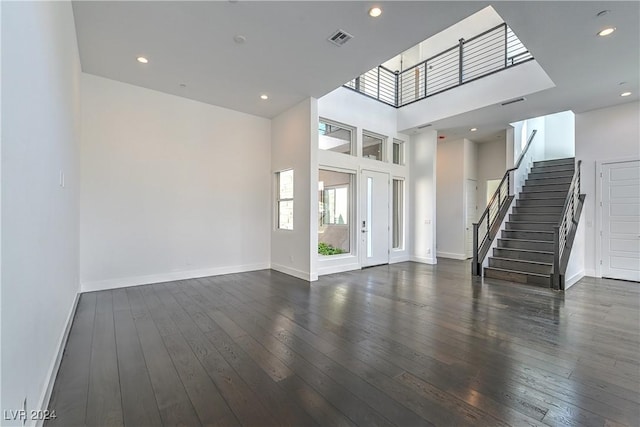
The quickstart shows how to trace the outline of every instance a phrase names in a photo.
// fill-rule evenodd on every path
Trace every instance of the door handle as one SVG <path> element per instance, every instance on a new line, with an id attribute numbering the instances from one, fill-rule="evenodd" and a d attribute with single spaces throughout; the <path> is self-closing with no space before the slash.
<path id="1" fill-rule="evenodd" d="M 363 233 L 365 233 L 369 230 L 365 229 L 362 229 L 361 232 Z"/>

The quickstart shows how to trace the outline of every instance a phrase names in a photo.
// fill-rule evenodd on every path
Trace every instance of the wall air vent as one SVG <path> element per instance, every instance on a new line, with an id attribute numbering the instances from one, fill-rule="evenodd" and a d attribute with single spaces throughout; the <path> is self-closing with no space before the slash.
<path id="1" fill-rule="evenodd" d="M 418 129 L 422 129 L 432 126 L 432 124 L 424 124 L 426 125 L 422 125 L 417 127 Z"/>
<path id="2" fill-rule="evenodd" d="M 332 34 L 328 39 L 328 41 L 335 45 L 340 47 L 344 45 L 346 43 L 353 38 L 353 36 L 345 31 L 343 30 L 338 30 Z"/>
<path id="3" fill-rule="evenodd" d="M 524 97 L 518 97 L 520 98 L 511 99 L 500 104 L 503 106 L 504 106 L 512 104 L 519 102 L 525 101 L 527 99 Z"/>

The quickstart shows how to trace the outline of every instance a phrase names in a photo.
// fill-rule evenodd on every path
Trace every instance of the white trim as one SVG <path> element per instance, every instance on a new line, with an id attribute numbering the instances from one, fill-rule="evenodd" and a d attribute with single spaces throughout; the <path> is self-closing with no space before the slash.
<path id="1" fill-rule="evenodd" d="M 389 263 L 390 264 L 405 262 L 411 261 L 411 257 L 408 254 L 404 253 L 402 255 L 398 255 L 394 256 L 393 250 L 391 253 L 391 257 Z"/>
<path id="2" fill-rule="evenodd" d="M 316 273 L 314 274 L 278 264 L 271 264 L 271 269 L 309 282 L 318 280 L 318 274 Z"/>
<path id="3" fill-rule="evenodd" d="M 195 270 L 171 272 L 152 275 L 119 278 L 96 281 L 81 282 L 81 292 L 87 292 L 105 290 L 133 286 L 182 280 L 212 276 L 268 269 L 270 268 L 269 262 L 261 263 L 222 267 Z"/>
<path id="4" fill-rule="evenodd" d="M 48 379 L 46 387 L 43 391 L 37 406 L 36 407 L 43 411 L 47 410 L 56 378 L 61 362 L 68 338 L 79 301 L 80 293 L 77 292 L 66 320 L 66 324 L 58 343 L 56 355 L 48 371 L 47 377 Z M 44 421 L 40 419 L 36 422 L 36 426 L 42 426 Z"/>
<path id="5" fill-rule="evenodd" d="M 569 278 L 565 278 L 565 291 L 567 290 L 576 283 L 584 277 L 585 277 L 585 270 L 583 270 L 578 272 L 571 277 Z"/>
<path id="6" fill-rule="evenodd" d="M 415 255 L 410 257 L 410 261 L 419 263 L 428 264 L 434 265 L 437 264 L 437 259 L 427 257 L 415 256 Z"/>
<path id="7" fill-rule="evenodd" d="M 591 277 L 595 277 L 593 278 L 599 277 L 596 275 L 596 271 L 592 269 L 585 269 L 585 276 Z"/>
<path id="8" fill-rule="evenodd" d="M 453 253 L 438 251 L 437 253 L 437 257 L 447 258 L 459 260 L 465 260 L 469 258 L 464 254 L 457 253 Z"/>
<path id="9" fill-rule="evenodd" d="M 345 272 L 349 271 L 360 270 L 361 268 L 359 263 L 355 262 L 356 263 L 340 264 L 336 265 L 318 266 L 318 276 L 320 276 L 337 273 Z"/>
<path id="10" fill-rule="evenodd" d="M 593 276 L 598 278 L 602 278 L 602 269 L 601 265 L 602 249 L 602 238 L 601 234 L 602 230 L 602 206 L 600 205 L 602 201 L 602 179 L 601 175 L 603 165 L 617 163 L 640 161 L 640 157 L 636 156 L 630 156 L 630 157 L 601 160 L 595 160 L 595 170 L 596 174 L 595 179 L 595 200 L 594 205 L 595 223 L 595 227 L 594 231 L 595 235 L 595 251 L 595 271 L 591 270 L 588 270 L 589 273 L 594 273 Z M 591 276 L 591 274 L 586 275 Z"/>

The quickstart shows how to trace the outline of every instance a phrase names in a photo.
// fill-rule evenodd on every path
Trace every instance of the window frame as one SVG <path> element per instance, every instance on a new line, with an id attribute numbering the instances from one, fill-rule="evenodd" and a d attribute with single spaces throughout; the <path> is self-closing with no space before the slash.
<path id="1" fill-rule="evenodd" d="M 388 162 L 386 150 L 388 141 L 388 137 L 374 132 L 363 129 L 362 132 L 362 146 L 359 155 L 361 158 L 375 161 Z M 381 155 L 381 159 L 375 159 L 369 158 L 364 156 L 364 152 L 365 148 L 364 143 L 365 136 L 372 138 L 381 139 L 381 150 L 380 148 Z"/>
<path id="2" fill-rule="evenodd" d="M 354 127 L 346 124 L 322 117 L 319 117 L 318 122 L 318 137 L 324 136 L 320 132 L 319 128 L 321 123 L 323 123 L 326 125 L 338 127 L 343 129 L 349 131 L 350 135 L 350 139 L 349 146 L 350 148 L 349 153 L 343 153 L 335 151 L 329 150 L 325 150 L 318 147 L 318 151 L 328 152 L 332 152 L 338 154 L 340 154 L 357 157 L 356 140 L 356 133 L 357 129 Z"/>
<path id="3" fill-rule="evenodd" d="M 391 163 L 396 165 L 403 166 L 405 165 L 405 147 L 406 147 L 405 143 L 406 142 L 399 139 L 394 138 L 392 144 Z M 398 156 L 399 158 L 397 164 L 394 160 L 395 154 L 394 149 L 397 144 L 399 147 L 399 152 Z"/>
<path id="4" fill-rule="evenodd" d="M 402 177 L 392 177 L 391 184 L 391 207 L 392 211 L 391 220 L 391 250 L 400 251 L 405 249 L 405 237 L 406 193 L 406 180 Z M 400 183 L 399 187 L 399 198 L 398 209 L 396 209 L 396 182 Z M 398 245 L 396 246 L 396 242 L 395 233 L 397 228 L 398 236 Z M 396 218 L 398 221 L 398 226 L 396 227 Z"/>
<path id="5" fill-rule="evenodd" d="M 295 173 L 293 168 L 288 168 L 275 172 L 276 178 L 276 206 L 275 225 L 275 229 L 279 230 L 292 231 L 294 230 L 294 213 L 295 183 Z M 282 227 L 281 220 L 281 204 L 284 202 L 291 202 L 292 215 L 291 216 L 291 228 Z M 282 173 L 289 172 L 289 170 L 292 174 L 292 182 L 291 197 L 281 197 L 282 192 L 281 183 L 281 177 Z"/>

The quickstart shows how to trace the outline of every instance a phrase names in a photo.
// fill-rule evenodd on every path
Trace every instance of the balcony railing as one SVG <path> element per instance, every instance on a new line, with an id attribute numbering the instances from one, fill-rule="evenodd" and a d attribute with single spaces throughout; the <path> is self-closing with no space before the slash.
<path id="1" fill-rule="evenodd" d="M 381 65 L 348 82 L 344 86 L 396 108 L 401 107 L 525 62 L 534 58 L 508 26 L 503 23 L 468 40 L 460 39 L 458 44 L 401 72 L 395 72 Z"/>

